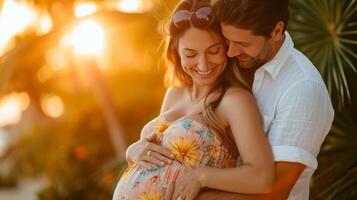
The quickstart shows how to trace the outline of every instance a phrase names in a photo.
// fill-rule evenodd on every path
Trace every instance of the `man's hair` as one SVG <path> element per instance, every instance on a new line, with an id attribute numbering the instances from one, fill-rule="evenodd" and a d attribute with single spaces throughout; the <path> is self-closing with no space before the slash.
<path id="1" fill-rule="evenodd" d="M 288 23 L 289 17 L 288 0 L 216 0 L 213 6 L 213 10 L 216 16 L 219 20 L 225 24 L 229 24 L 241 29 L 252 30 L 253 34 L 262 36 L 269 37 L 277 23 L 281 20 L 284 24 L 284 30 L 285 32 Z"/>

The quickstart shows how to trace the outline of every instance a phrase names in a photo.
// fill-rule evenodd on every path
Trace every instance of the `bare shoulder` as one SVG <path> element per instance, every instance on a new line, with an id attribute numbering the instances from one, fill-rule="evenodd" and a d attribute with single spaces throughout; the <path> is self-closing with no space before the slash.
<path id="1" fill-rule="evenodd" d="M 185 91 L 185 87 L 171 87 L 166 90 L 166 93 L 162 104 L 160 113 L 162 113 L 166 111 L 178 100 L 182 97 Z"/>
<path id="2" fill-rule="evenodd" d="M 243 88 L 233 87 L 235 88 L 229 88 L 226 92 L 220 104 L 217 109 L 218 114 L 225 124 L 230 124 L 231 119 L 235 119 L 239 116 L 243 116 L 250 115 L 254 113 L 257 113 L 258 111 L 255 99 L 253 95 L 247 90 Z"/>
<path id="3" fill-rule="evenodd" d="M 165 97 L 165 99 L 169 102 L 167 103 L 171 103 L 182 97 L 186 89 L 185 87 L 171 87 L 167 89 Z"/>
<path id="4" fill-rule="evenodd" d="M 246 89 L 239 87 L 232 87 L 227 90 L 222 100 L 221 105 L 224 110 L 225 107 L 225 109 L 239 106 L 243 106 L 250 103 L 255 103 L 255 99 L 253 95 Z"/>

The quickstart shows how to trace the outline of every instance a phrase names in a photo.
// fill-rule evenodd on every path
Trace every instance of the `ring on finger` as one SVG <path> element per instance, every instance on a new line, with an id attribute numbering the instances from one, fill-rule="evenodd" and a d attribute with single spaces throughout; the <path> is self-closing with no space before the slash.
<path id="1" fill-rule="evenodd" d="M 147 152 L 147 156 L 151 156 L 152 151 L 150 150 L 148 151 Z"/>
<path id="2" fill-rule="evenodd" d="M 179 195 L 176 200 L 183 200 L 183 197 L 182 199 L 181 195 Z"/>

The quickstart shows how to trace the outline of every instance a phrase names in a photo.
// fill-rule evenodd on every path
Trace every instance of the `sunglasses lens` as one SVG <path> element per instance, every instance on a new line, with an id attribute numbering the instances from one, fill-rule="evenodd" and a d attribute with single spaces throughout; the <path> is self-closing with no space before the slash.
<path id="1" fill-rule="evenodd" d="M 211 8 L 207 7 L 202 8 L 198 9 L 196 13 L 196 17 L 199 19 L 203 19 L 208 21 L 209 19 L 210 14 L 211 16 Z"/>
<path id="2" fill-rule="evenodd" d="M 191 20 L 195 20 L 202 21 L 200 20 L 208 21 L 210 20 L 211 12 L 211 8 L 209 7 L 204 7 L 199 9 L 195 12 L 191 12 L 187 10 L 181 10 L 177 12 L 173 15 L 173 19 L 172 19 L 175 26 L 181 28 L 188 26 L 191 22 Z M 195 15 L 195 19 L 192 19 L 192 15 L 194 14 Z"/>
<path id="3" fill-rule="evenodd" d="M 192 13 L 186 10 L 183 10 L 176 12 L 173 17 L 173 23 L 177 26 L 179 26 L 179 24 L 186 21 L 190 21 L 192 14 Z"/>

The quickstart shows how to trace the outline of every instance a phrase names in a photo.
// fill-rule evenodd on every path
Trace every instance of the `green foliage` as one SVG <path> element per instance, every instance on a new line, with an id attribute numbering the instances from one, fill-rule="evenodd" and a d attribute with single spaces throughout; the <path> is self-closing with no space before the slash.
<path id="1" fill-rule="evenodd" d="M 288 27 L 293 36 L 297 48 L 307 55 L 318 68 L 325 80 L 331 96 L 338 96 L 338 103 L 343 106 L 346 100 L 351 101 L 350 92 L 349 88 L 354 86 L 348 84 L 346 77 L 346 69 L 352 69 L 353 73 L 357 73 L 357 69 L 355 65 L 357 61 L 357 24 L 356 20 L 357 16 L 357 2 L 354 0 L 291 0 L 291 20 Z"/>

